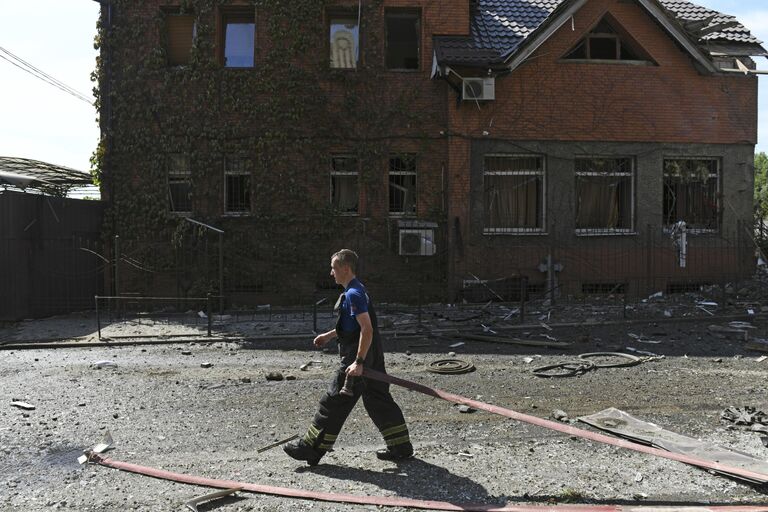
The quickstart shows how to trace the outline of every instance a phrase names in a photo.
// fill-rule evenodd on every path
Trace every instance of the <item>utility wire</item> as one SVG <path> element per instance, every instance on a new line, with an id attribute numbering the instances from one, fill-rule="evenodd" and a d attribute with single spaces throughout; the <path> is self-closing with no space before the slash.
<path id="1" fill-rule="evenodd" d="M 0 47 L 0 58 L 6 61 L 20 69 L 45 82 L 71 95 L 76 98 L 93 106 L 93 101 L 89 99 L 86 95 L 81 93 L 60 81 L 2 47 Z"/>

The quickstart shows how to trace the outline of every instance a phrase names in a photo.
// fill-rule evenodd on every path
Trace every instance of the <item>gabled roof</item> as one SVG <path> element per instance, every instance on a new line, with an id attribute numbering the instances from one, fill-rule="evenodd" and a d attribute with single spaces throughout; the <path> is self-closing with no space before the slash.
<path id="1" fill-rule="evenodd" d="M 435 57 L 439 65 L 459 65 L 491 67 L 501 65 L 516 53 L 531 35 L 536 32 L 555 16 L 576 4 L 584 3 L 570 0 L 475 0 L 472 4 L 470 35 L 465 37 L 449 36 L 438 36 L 434 38 Z M 707 53 L 711 47 L 719 51 L 725 48 L 737 50 L 739 55 L 763 55 L 767 53 L 761 46 L 761 42 L 733 17 L 683 0 L 655 0 L 669 19 L 677 21 L 691 39 Z"/>

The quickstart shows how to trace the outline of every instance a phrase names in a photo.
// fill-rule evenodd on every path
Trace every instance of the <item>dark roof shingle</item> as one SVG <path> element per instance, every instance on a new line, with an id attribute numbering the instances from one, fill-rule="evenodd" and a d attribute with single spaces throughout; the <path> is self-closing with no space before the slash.
<path id="1" fill-rule="evenodd" d="M 435 36 L 435 51 L 438 63 L 457 65 L 487 65 L 501 63 L 505 57 L 514 53 L 520 46 L 565 0 L 476 0 L 473 4 L 470 33 L 469 37 L 445 36 Z M 684 25 L 689 22 L 706 22 L 704 28 L 713 27 L 725 22 L 730 22 L 734 25 L 706 35 L 701 38 L 702 44 L 715 42 L 758 45 L 762 43 L 733 17 L 692 3 L 685 0 L 659 0 L 660 4 L 675 18 Z"/>

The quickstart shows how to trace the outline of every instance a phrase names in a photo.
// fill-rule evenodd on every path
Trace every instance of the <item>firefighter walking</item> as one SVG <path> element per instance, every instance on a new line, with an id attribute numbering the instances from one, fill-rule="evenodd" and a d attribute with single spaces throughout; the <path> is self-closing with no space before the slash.
<path id="1" fill-rule="evenodd" d="M 336 305 L 338 317 L 335 329 L 319 335 L 314 340 L 315 347 L 322 347 L 337 336 L 341 362 L 326 392 L 320 400 L 317 411 L 305 435 L 301 438 L 284 446 L 284 451 L 294 459 L 306 461 L 311 467 L 318 464 L 323 455 L 332 448 L 346 420 L 360 397 L 368 414 L 380 432 L 387 446 L 375 453 L 379 459 L 396 461 L 410 458 L 414 454 L 409 433 L 402 411 L 389 392 L 389 384 L 361 377 L 364 366 L 385 373 L 384 356 L 374 308 L 363 284 L 356 278 L 357 254 L 349 249 L 342 249 L 331 257 L 331 274 L 337 283 L 345 288 Z"/>

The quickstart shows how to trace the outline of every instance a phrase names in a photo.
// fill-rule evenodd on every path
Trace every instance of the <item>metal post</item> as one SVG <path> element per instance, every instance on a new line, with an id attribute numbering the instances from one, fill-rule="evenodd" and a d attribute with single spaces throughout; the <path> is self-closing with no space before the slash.
<path id="1" fill-rule="evenodd" d="M 114 238 L 114 296 L 119 296 L 119 272 L 120 254 L 120 250 L 119 235 L 115 235 Z"/>
<path id="2" fill-rule="evenodd" d="M 422 326 L 422 285 L 420 282 L 418 289 L 418 323 L 417 330 L 421 332 Z"/>
<path id="3" fill-rule="evenodd" d="M 522 276 L 520 283 L 520 304 L 519 308 L 520 312 L 520 324 L 524 324 L 525 315 L 526 299 L 528 284 L 528 276 Z"/>
<path id="4" fill-rule="evenodd" d="M 212 312 L 211 299 L 211 295 L 209 292 L 206 297 L 207 303 L 206 302 L 207 324 L 207 335 L 209 338 L 212 337 Z"/>
<path id="5" fill-rule="evenodd" d="M 627 299 L 629 284 L 629 280 L 625 279 L 626 284 L 624 289 L 623 291 L 622 312 L 622 317 L 626 319 L 627 315 Z"/>
<path id="6" fill-rule="evenodd" d="M 224 254 L 223 241 L 224 233 L 220 231 L 219 236 L 219 314 L 223 314 L 224 296 Z"/>
<path id="7" fill-rule="evenodd" d="M 313 307 L 313 333 L 318 334 L 317 318 L 317 314 L 318 306 L 326 302 L 328 298 L 323 298 L 319 300 L 314 302 Z"/>
<path id="8" fill-rule="evenodd" d="M 100 340 L 102 339 L 101 332 L 100 312 L 99 307 L 99 296 L 97 295 L 93 298 L 95 298 L 95 304 L 97 319 L 97 325 L 98 339 Z"/>

